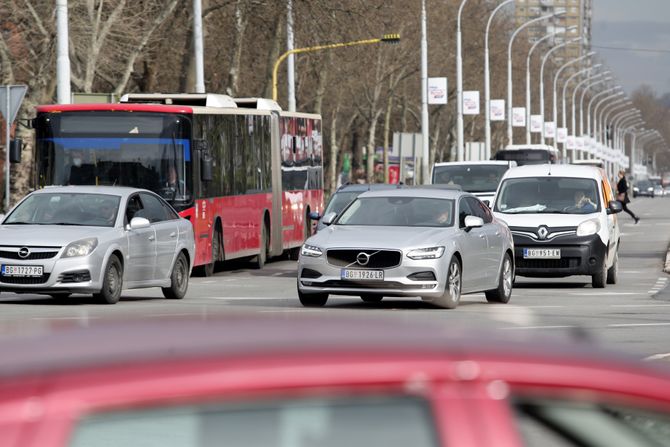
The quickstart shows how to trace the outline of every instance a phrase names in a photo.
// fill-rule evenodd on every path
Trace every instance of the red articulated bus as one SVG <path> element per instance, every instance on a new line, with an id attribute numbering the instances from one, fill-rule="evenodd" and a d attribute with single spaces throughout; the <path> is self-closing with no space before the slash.
<path id="1" fill-rule="evenodd" d="M 268 257 L 280 255 L 284 250 L 298 249 L 311 230 L 309 212 L 323 210 L 322 136 L 320 115 L 285 112 L 273 101 L 260 98 L 236 98 L 215 94 L 127 94 L 116 104 L 43 105 L 36 108 L 35 186 L 78 184 L 119 185 L 145 188 L 156 192 L 164 198 L 184 217 L 192 221 L 196 238 L 196 265 L 206 277 L 212 274 L 217 261 L 253 256 L 260 269 Z"/>

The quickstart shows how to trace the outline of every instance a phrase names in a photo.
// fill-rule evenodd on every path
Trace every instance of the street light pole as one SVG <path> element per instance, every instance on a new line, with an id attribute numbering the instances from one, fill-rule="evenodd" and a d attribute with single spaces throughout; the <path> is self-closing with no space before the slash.
<path id="1" fill-rule="evenodd" d="M 624 107 L 628 107 L 632 105 L 632 101 L 624 99 L 617 101 L 604 107 L 601 112 L 601 121 L 599 126 L 601 139 L 601 144 L 603 141 L 607 144 L 607 130 L 609 118 L 615 111 Z"/>
<path id="2" fill-rule="evenodd" d="M 572 65 L 585 59 L 589 58 L 595 54 L 595 52 L 590 52 L 588 54 L 572 59 L 561 66 L 557 71 L 554 77 L 553 86 L 553 119 L 556 129 L 556 133 L 558 132 L 557 99 L 558 81 L 564 69 Z M 564 160 L 567 156 L 567 151 L 564 143 L 562 154 Z M 558 149 L 557 133 L 554 139 L 554 148 Z M 565 107 L 563 107 L 563 121 L 565 118 Z M 564 121 L 562 127 L 566 127 Z M 571 78 L 570 77 L 566 83 L 567 84 Z M 562 106 L 565 106 L 564 101 Z"/>
<path id="3" fill-rule="evenodd" d="M 567 88 L 572 80 L 585 73 L 589 73 L 593 70 L 601 66 L 601 64 L 597 64 L 593 66 L 585 69 L 572 74 L 564 84 L 563 88 L 562 101 L 562 119 L 563 127 L 568 128 L 567 119 L 566 104 L 566 100 Z M 572 132 L 568 132 L 569 134 L 574 136 L 574 101 L 572 107 L 573 113 Z M 573 160 L 575 154 L 573 148 Z"/>
<path id="4" fill-rule="evenodd" d="M 422 0 L 421 25 L 421 86 L 422 92 L 421 96 L 422 100 L 421 126 L 422 134 L 422 151 L 421 174 L 423 184 L 429 184 L 429 125 L 428 102 L 428 61 L 427 38 L 427 22 L 426 5 L 425 0 Z"/>
<path id="5" fill-rule="evenodd" d="M 611 100 L 615 100 L 613 102 L 603 107 L 604 108 L 613 104 L 617 104 L 626 100 L 626 98 L 619 98 L 625 94 L 622 92 L 618 93 L 605 98 L 598 102 L 594 108 L 593 119 L 593 137 L 597 142 L 599 134 L 602 129 L 598 127 L 599 121 L 599 117 L 601 117 L 602 111 L 599 107 Z"/>
<path id="6" fill-rule="evenodd" d="M 485 137 L 486 159 L 490 159 L 492 154 L 491 141 L 491 131 L 490 108 L 490 83 L 489 38 L 489 33 L 492 21 L 499 10 L 515 0 L 505 0 L 495 8 L 490 15 L 486 26 L 485 35 L 485 48 L 484 67 L 485 83 L 484 87 L 485 97 Z M 506 118 L 511 120 L 511 115 Z"/>
<path id="7" fill-rule="evenodd" d="M 69 104 L 71 101 L 70 71 L 68 28 L 68 0 L 56 0 L 57 36 L 57 100 L 59 104 Z M 5 212 L 9 211 L 7 201 Z"/>
<path id="8" fill-rule="evenodd" d="M 458 10 L 457 19 L 456 59 L 457 71 L 457 161 L 464 161 L 464 135 L 463 112 L 463 92 L 462 43 L 461 20 L 462 11 L 468 0 L 462 0 Z"/>
<path id="9" fill-rule="evenodd" d="M 620 86 L 616 86 L 611 88 L 604 90 L 592 96 L 588 104 L 587 111 L 587 134 L 590 139 L 592 136 L 591 127 L 592 117 L 591 113 L 592 107 L 595 101 L 604 96 L 608 95 L 605 99 L 609 99 L 612 97 L 618 96 L 622 94 Z M 613 95 L 610 95 L 614 92 L 618 92 Z"/>
<path id="10" fill-rule="evenodd" d="M 295 55 L 289 55 L 287 62 L 287 73 L 288 95 L 288 109 L 293 112 L 296 111 L 295 86 Z M 293 12 L 293 0 L 287 0 L 287 51 L 294 50 Z"/>
<path id="11" fill-rule="evenodd" d="M 553 47 L 546 52 L 544 56 L 541 64 L 540 73 L 540 103 L 541 107 L 540 114 L 542 118 L 542 126 L 540 134 L 541 144 L 545 144 L 545 137 L 544 122 L 545 112 L 544 89 L 544 71 L 545 65 L 548 60 L 550 55 L 559 49 L 576 42 L 582 40 L 582 38 L 578 37 L 562 43 Z"/>
<path id="12" fill-rule="evenodd" d="M 535 23 L 554 17 L 565 14 L 565 10 L 560 12 L 549 14 L 536 18 L 530 20 L 520 25 L 513 33 L 510 39 L 508 46 L 507 63 L 508 67 L 507 88 L 508 93 L 507 116 L 507 137 L 509 146 L 513 144 L 512 112 L 513 106 L 512 102 L 513 98 L 512 67 L 512 46 L 517 35 L 527 27 Z"/>
<path id="13" fill-rule="evenodd" d="M 201 0 L 193 0 L 193 18 L 194 30 L 193 28 L 195 67 L 195 93 L 205 93 L 204 74 L 204 57 L 203 40 L 202 17 L 202 13 Z"/>
<path id="14" fill-rule="evenodd" d="M 584 101 L 586 92 L 590 90 L 591 88 L 604 82 L 609 82 L 612 78 L 607 76 L 606 78 L 587 84 L 582 92 L 580 102 L 580 135 L 584 137 Z M 606 72 L 602 74 L 609 73 L 610 72 Z"/>

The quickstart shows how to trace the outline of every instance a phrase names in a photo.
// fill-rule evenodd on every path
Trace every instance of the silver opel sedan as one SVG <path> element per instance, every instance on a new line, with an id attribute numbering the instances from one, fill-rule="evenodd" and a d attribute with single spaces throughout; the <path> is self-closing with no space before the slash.
<path id="1" fill-rule="evenodd" d="M 15 206 L 0 224 L 0 289 L 20 293 L 33 293 L 48 294 L 55 298 L 67 298 L 73 293 L 93 294 L 101 302 L 111 304 L 118 302 L 123 288 L 161 287 L 165 298 L 180 299 L 185 296 L 194 257 L 194 237 L 192 224 L 179 216 L 169 204 L 151 191 L 132 188 L 108 186 L 64 186 L 46 188 L 31 193 Z"/>
<path id="2" fill-rule="evenodd" d="M 301 248 L 298 264 L 298 293 L 300 301 L 304 306 L 313 307 L 326 305 L 329 294 L 360 296 L 365 302 L 378 302 L 385 296 L 417 296 L 442 308 L 456 308 L 462 294 L 484 292 L 489 302 L 507 303 L 511 296 L 514 276 L 513 239 L 508 227 L 494 217 L 488 207 L 473 195 L 459 191 L 422 188 L 408 188 L 363 193 L 338 215 L 328 214 L 322 218 L 326 228 L 308 239 Z"/>

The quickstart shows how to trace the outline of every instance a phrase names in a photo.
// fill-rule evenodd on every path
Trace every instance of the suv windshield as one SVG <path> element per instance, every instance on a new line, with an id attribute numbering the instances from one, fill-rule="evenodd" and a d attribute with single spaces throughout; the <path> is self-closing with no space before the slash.
<path id="1" fill-rule="evenodd" d="M 463 191 L 474 193 L 487 192 L 495 192 L 502 177 L 508 169 L 508 165 L 492 165 L 474 164 L 470 165 L 456 165 L 434 166 L 432 184 L 452 184 L 459 185 Z"/>
<path id="2" fill-rule="evenodd" d="M 339 225 L 391 226 L 430 227 L 448 227 L 453 225 L 454 217 L 454 200 L 445 199 L 406 197 L 369 197 L 367 198 L 358 198 L 346 209 L 335 223 Z"/>
<path id="3" fill-rule="evenodd" d="M 549 177 L 542 177 L 538 178 L 518 178 L 508 179 L 503 182 L 495 204 L 495 211 L 507 214 L 530 214 L 545 213 L 568 214 L 590 214 L 600 210 L 600 202 L 596 180 L 592 179 Z"/>

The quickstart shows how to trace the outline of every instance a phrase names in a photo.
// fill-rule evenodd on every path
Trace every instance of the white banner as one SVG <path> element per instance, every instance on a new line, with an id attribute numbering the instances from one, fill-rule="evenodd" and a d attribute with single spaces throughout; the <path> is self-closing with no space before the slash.
<path id="1" fill-rule="evenodd" d="M 575 145 L 577 150 L 584 150 L 585 146 L 584 138 L 582 137 L 576 137 L 575 141 L 576 143 Z"/>
<path id="2" fill-rule="evenodd" d="M 561 127 L 557 129 L 556 138 L 557 136 L 557 142 L 560 143 L 566 143 L 567 137 L 567 128 L 563 127 Z"/>
<path id="3" fill-rule="evenodd" d="M 574 135 L 568 135 L 566 141 L 566 148 L 572 150 L 576 149 L 576 139 Z"/>
<path id="4" fill-rule="evenodd" d="M 512 123 L 513 127 L 526 127 L 526 107 L 514 107 L 512 111 Z"/>
<path id="5" fill-rule="evenodd" d="M 542 115 L 531 115 L 531 132 L 534 133 L 542 133 L 543 119 Z"/>
<path id="6" fill-rule="evenodd" d="M 447 77 L 433 77 L 428 79 L 428 104 L 447 104 L 448 91 L 447 86 Z"/>
<path id="7" fill-rule="evenodd" d="M 490 117 L 491 121 L 505 121 L 505 100 L 501 99 L 490 100 Z"/>
<path id="8" fill-rule="evenodd" d="M 545 138 L 555 139 L 555 123 L 553 122 L 545 122 L 544 125 L 544 134 Z"/>
<path id="9" fill-rule="evenodd" d="M 480 112 L 480 102 L 479 91 L 463 91 L 463 115 L 478 115 Z"/>

